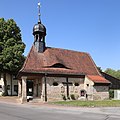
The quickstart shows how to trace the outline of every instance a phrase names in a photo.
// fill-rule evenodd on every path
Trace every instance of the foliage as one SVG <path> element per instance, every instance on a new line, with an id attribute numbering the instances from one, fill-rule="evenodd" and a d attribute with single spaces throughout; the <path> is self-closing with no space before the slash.
<path id="1" fill-rule="evenodd" d="M 63 94 L 62 95 L 63 100 L 67 100 L 66 96 Z"/>
<path id="2" fill-rule="evenodd" d="M 17 25 L 13 19 L 10 19 L 6 21 L 5 22 L 4 18 L 0 18 L 0 71 L 8 71 L 12 72 L 17 73 L 23 64 L 25 57 L 24 59 L 23 53 L 25 48 L 25 44 L 22 41 L 21 36 L 20 29 Z"/>
<path id="3" fill-rule="evenodd" d="M 101 72 L 102 72 L 102 71 L 101 67 L 97 67 L 98 71 Z"/>
<path id="4" fill-rule="evenodd" d="M 70 100 L 70 97 L 68 95 L 67 100 Z"/>
<path id="5" fill-rule="evenodd" d="M 25 59 L 25 56 L 24 58 L 23 53 L 25 48 L 25 44 L 22 41 L 20 28 L 19 28 L 13 19 L 10 19 L 6 21 L 4 18 L 0 18 L 0 72 L 3 72 L 4 80 L 4 94 L 5 96 L 8 95 L 7 90 L 6 71 L 7 72 L 11 73 L 11 75 L 13 74 L 17 74 L 17 73 L 21 68 Z"/>
<path id="6" fill-rule="evenodd" d="M 108 68 L 105 70 L 105 74 L 106 73 L 116 78 L 120 79 L 120 70 L 114 70 L 110 68 Z"/>
<path id="7" fill-rule="evenodd" d="M 75 96 L 76 95 L 72 94 L 70 96 L 72 100 L 75 100 Z"/>
<path id="8" fill-rule="evenodd" d="M 2 96 L 6 96 L 6 93 L 3 91 L 1 95 Z"/>
<path id="9" fill-rule="evenodd" d="M 54 104 L 62 105 L 66 106 L 64 105 L 69 106 L 77 106 L 90 107 L 120 107 L 120 100 L 110 100 L 96 101 L 80 101 L 76 100 L 78 101 L 62 101 L 54 102 Z M 53 102 L 52 103 L 53 105 Z"/>
<path id="10" fill-rule="evenodd" d="M 112 99 L 114 98 L 114 90 L 109 90 L 109 98 Z"/>

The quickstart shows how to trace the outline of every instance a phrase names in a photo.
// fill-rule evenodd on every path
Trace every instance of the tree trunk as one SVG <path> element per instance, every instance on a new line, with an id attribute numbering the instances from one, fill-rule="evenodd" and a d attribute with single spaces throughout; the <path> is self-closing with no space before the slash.
<path id="1" fill-rule="evenodd" d="M 6 73 L 7 72 L 2 73 L 4 74 L 4 80 L 3 78 L 4 84 L 4 96 L 7 96 L 8 95 L 7 86 Z"/>

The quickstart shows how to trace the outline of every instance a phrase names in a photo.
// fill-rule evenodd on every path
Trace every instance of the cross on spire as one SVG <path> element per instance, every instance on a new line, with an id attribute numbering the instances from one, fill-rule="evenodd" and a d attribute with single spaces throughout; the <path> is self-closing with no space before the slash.
<path id="1" fill-rule="evenodd" d="M 38 23 L 41 23 L 40 16 L 41 16 L 40 11 L 40 9 L 41 5 L 39 1 L 38 4 Z"/>

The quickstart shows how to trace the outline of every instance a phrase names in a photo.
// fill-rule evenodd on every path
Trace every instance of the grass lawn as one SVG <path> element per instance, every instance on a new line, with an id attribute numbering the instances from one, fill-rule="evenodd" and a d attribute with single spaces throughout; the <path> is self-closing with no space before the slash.
<path id="1" fill-rule="evenodd" d="M 120 107 L 120 100 L 106 100 L 102 101 L 64 101 L 52 102 L 52 104 L 62 105 L 67 106 L 76 106 L 89 107 Z"/>

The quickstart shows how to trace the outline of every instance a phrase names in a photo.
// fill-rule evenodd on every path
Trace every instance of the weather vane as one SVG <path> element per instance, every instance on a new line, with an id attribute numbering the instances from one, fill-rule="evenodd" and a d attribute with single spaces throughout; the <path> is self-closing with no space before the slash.
<path id="1" fill-rule="evenodd" d="M 40 17 L 41 13 L 40 15 L 40 9 L 41 5 L 39 1 L 38 4 L 38 15 L 39 19 L 38 17 L 39 21 L 37 22 L 41 22 Z"/>

